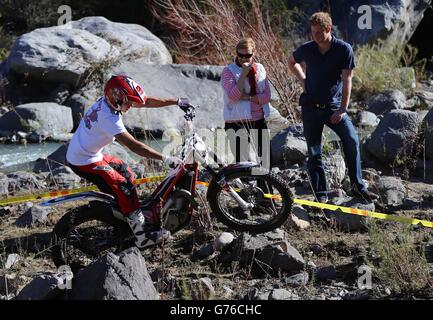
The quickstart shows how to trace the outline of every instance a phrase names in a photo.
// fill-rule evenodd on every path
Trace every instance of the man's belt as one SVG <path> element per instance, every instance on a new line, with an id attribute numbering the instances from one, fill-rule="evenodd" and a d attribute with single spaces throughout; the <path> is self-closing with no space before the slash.
<path id="1" fill-rule="evenodd" d="M 323 103 L 314 103 L 311 105 L 317 108 L 325 109 L 326 108 L 330 108 L 331 106 L 329 104 Z"/>

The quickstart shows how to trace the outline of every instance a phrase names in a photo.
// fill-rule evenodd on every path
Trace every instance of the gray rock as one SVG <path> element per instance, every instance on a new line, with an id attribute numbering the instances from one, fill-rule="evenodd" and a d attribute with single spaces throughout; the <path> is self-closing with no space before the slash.
<path id="1" fill-rule="evenodd" d="M 65 144 L 59 147 L 59 148 L 49 155 L 44 159 L 38 159 L 34 167 L 34 171 L 37 172 L 49 172 L 55 168 L 67 165 L 66 156 L 66 154 L 69 143 L 65 143 Z"/>
<path id="2" fill-rule="evenodd" d="M 302 272 L 286 278 L 284 278 L 284 282 L 289 285 L 295 287 L 305 286 L 307 284 L 309 280 L 309 276 L 308 272 Z"/>
<path id="3" fill-rule="evenodd" d="M 159 299 L 158 293 L 155 288 L 146 267 L 145 261 L 140 252 L 137 248 L 133 247 L 122 252 L 119 256 L 109 253 L 100 258 L 85 268 L 79 271 L 74 278 L 73 287 L 68 297 L 73 300 L 155 300 Z"/>
<path id="4" fill-rule="evenodd" d="M 406 105 L 406 96 L 401 91 L 397 90 L 391 90 L 379 94 L 369 98 L 367 102 L 368 106 L 367 111 L 371 112 L 377 115 L 382 115 L 392 110 L 399 109 L 405 109 Z"/>
<path id="5" fill-rule="evenodd" d="M 350 214 L 338 211 L 325 210 L 325 214 L 333 221 L 335 222 L 338 228 L 344 231 L 353 232 L 361 231 L 366 229 L 366 218 L 362 216 L 358 215 Z M 369 211 L 375 211 L 375 207 L 374 203 L 369 203 L 365 201 L 353 198 L 355 199 L 346 200 L 339 204 L 340 206 L 359 209 Z"/>
<path id="6" fill-rule="evenodd" d="M 223 101 L 222 103 L 223 92 L 220 83 L 217 81 L 206 79 L 187 77 L 183 74 L 179 66 L 171 65 L 147 65 L 135 62 L 125 62 L 112 70 L 112 74 L 124 73 L 129 75 L 142 85 L 143 89 L 149 96 L 172 97 L 176 97 L 181 96 L 190 98 L 190 103 L 201 106 L 196 112 L 196 117 L 195 121 L 197 129 L 224 127 L 222 114 L 223 110 Z M 167 108 L 135 109 L 129 110 L 123 117 L 125 125 L 132 130 L 136 132 L 151 131 L 161 132 L 169 128 L 183 130 L 183 112 L 173 107 Z M 175 93 L 168 88 L 176 88 Z"/>
<path id="7" fill-rule="evenodd" d="M 288 243 L 282 230 L 276 229 L 274 231 L 253 236 L 245 233 L 243 233 L 241 237 L 236 240 L 236 246 L 238 254 L 238 258 L 241 264 L 249 264 L 253 261 L 255 264 L 259 264 L 260 268 L 265 269 L 271 269 L 268 271 L 281 272 L 291 272 L 301 270 L 305 267 L 305 261 L 298 251 Z"/>
<path id="8" fill-rule="evenodd" d="M 54 88 L 50 93 L 47 98 L 47 102 L 53 102 L 58 104 L 62 104 L 67 100 L 70 95 L 70 87 L 64 84 L 60 84 L 60 85 Z"/>
<path id="9" fill-rule="evenodd" d="M 207 243 L 203 245 L 202 245 L 199 250 L 196 251 L 193 256 L 193 259 L 205 259 L 212 255 L 215 251 L 215 249 L 213 243 Z"/>
<path id="10" fill-rule="evenodd" d="M 357 121 L 359 126 L 366 127 L 375 127 L 379 124 L 380 120 L 377 116 L 377 115 L 372 112 L 366 111 L 361 111 L 357 113 Z"/>
<path id="11" fill-rule="evenodd" d="M 76 87 L 89 69 L 94 65 L 100 63 L 109 56 L 114 57 L 119 54 L 117 50 L 110 54 L 112 47 L 107 41 L 84 30 L 74 29 L 69 25 L 62 25 L 53 27 L 37 29 L 21 36 L 17 39 L 11 49 L 11 52 L 7 60 L 8 71 L 13 71 L 19 74 L 27 74 L 31 77 L 53 82 L 66 83 Z"/>
<path id="12" fill-rule="evenodd" d="M 50 273 L 46 273 L 38 276 L 32 280 L 29 284 L 24 287 L 14 299 L 17 300 L 43 300 L 47 298 L 53 290 L 57 289 L 60 279 L 55 275 Z"/>
<path id="13" fill-rule="evenodd" d="M 150 96 L 169 97 L 187 97 L 193 105 L 197 105 L 195 124 L 200 136 L 207 135 L 207 128 L 224 128 L 223 113 L 223 90 L 219 81 L 219 76 L 202 76 L 212 69 L 212 73 L 221 73 L 224 67 L 181 65 L 152 65 L 126 61 L 108 71 L 113 74 L 126 73 L 141 84 L 146 94 Z M 159 133 L 171 128 L 183 131 L 183 112 L 173 107 L 129 110 L 123 117 L 125 125 L 134 132 L 141 133 L 145 131 L 151 131 Z M 287 121 L 273 109 L 272 121 L 269 126 L 271 131 L 285 123 Z M 169 88 L 176 88 L 175 92 Z"/>
<path id="14" fill-rule="evenodd" d="M 303 132 L 302 125 L 295 125 L 287 128 L 278 133 L 273 137 L 271 141 L 271 145 L 272 157 L 274 164 L 287 168 L 291 165 L 297 163 L 301 163 L 306 160 L 307 156 L 307 146 Z"/>
<path id="15" fill-rule="evenodd" d="M 431 201 L 433 200 L 433 184 L 429 183 L 417 182 L 413 182 L 405 181 L 406 193 L 408 196 L 410 195 L 416 203 L 417 206 L 422 206 L 424 202 Z"/>
<path id="16" fill-rule="evenodd" d="M 73 172 L 71 168 L 66 166 L 58 166 L 46 173 L 48 174 L 46 179 L 49 185 L 55 186 L 62 189 L 69 189 L 78 188 L 81 182 L 81 178 Z"/>
<path id="17" fill-rule="evenodd" d="M 336 188 L 340 187 L 343 181 L 346 177 L 346 164 L 344 159 L 341 153 L 332 153 L 323 157 L 324 164 L 328 182 L 331 188 Z"/>
<path id="18" fill-rule="evenodd" d="M 79 89 L 66 100 L 63 104 L 71 108 L 73 121 L 73 132 L 77 129 L 80 122 L 83 116 L 87 109 L 91 107 L 103 93 L 103 88 L 96 83 L 92 82 L 87 84 Z"/>
<path id="19" fill-rule="evenodd" d="M 9 180 L 9 192 L 13 192 L 21 190 L 30 190 L 41 189 L 45 187 L 45 184 L 41 181 L 39 179 L 37 175 L 27 172 L 20 171 L 12 173 L 6 175 Z"/>
<path id="20" fill-rule="evenodd" d="M 331 1 L 329 10 L 332 14 L 333 21 L 335 32 L 337 33 L 350 43 L 363 44 L 372 43 L 379 39 L 384 39 L 387 43 L 391 44 L 396 42 L 401 43 L 406 43 L 411 38 L 417 27 L 423 18 L 425 10 L 429 7 L 430 1 L 426 0 L 405 1 L 405 0 L 382 1 L 366 2 L 362 0 L 355 0 L 349 1 L 338 0 Z M 316 0 L 311 1 L 307 1 L 307 16 L 313 12 L 318 11 L 322 8 L 323 2 Z M 367 4 L 371 14 L 371 25 L 361 28 L 359 26 L 366 22 L 365 17 L 365 9 L 360 7 Z"/>
<path id="21" fill-rule="evenodd" d="M 285 289 L 275 289 L 271 291 L 269 295 L 268 300 L 292 300 L 293 298 L 293 296 L 291 292 Z"/>
<path id="22" fill-rule="evenodd" d="M 139 60 L 144 64 L 167 64 L 172 63 L 172 58 L 170 53 L 162 41 L 154 35 L 146 28 L 137 24 L 129 24 L 113 22 L 103 17 L 98 16 L 96 17 L 86 17 L 79 20 L 70 22 L 71 26 L 65 25 L 73 29 L 84 30 L 107 41 L 118 55 L 118 59 Z"/>
<path id="23" fill-rule="evenodd" d="M 386 176 L 388 177 L 381 177 L 375 184 L 375 189 L 378 190 L 380 197 L 380 202 L 386 206 L 390 208 L 396 208 L 400 207 L 403 203 L 405 196 L 406 198 L 407 191 L 401 179 L 396 177 Z"/>
<path id="24" fill-rule="evenodd" d="M 416 90 L 415 92 L 415 96 L 419 98 L 421 102 L 421 106 L 419 107 L 430 110 L 433 106 L 433 93 L 432 91 L 422 90 Z"/>
<path id="25" fill-rule="evenodd" d="M 305 209 L 300 205 L 294 205 L 292 208 L 292 213 L 290 217 L 290 221 L 298 228 L 301 230 L 305 229 L 311 226 L 309 215 L 307 210 Z"/>
<path id="26" fill-rule="evenodd" d="M 133 24 L 125 24 L 112 22 L 102 17 L 87 17 L 76 21 L 72 21 L 64 25 L 46 28 L 40 28 L 19 37 L 11 48 L 11 52 L 6 62 L 8 71 L 12 70 L 19 74 L 27 74 L 31 77 L 53 82 L 69 84 L 76 87 L 89 71 L 105 61 L 111 61 L 110 65 L 119 59 L 141 59 L 143 63 L 171 63 L 171 56 L 161 40 L 148 31 L 145 27 Z"/>
<path id="27" fill-rule="evenodd" d="M 226 246 L 232 243 L 234 239 L 234 235 L 228 232 L 223 232 L 220 236 L 216 238 L 213 244 L 214 249 L 219 251 L 221 250 Z"/>
<path id="28" fill-rule="evenodd" d="M 102 153 L 104 154 L 108 154 L 124 161 L 126 164 L 131 165 L 135 164 L 136 162 L 126 150 L 123 146 L 116 142 L 113 143 L 108 145 L 103 148 Z"/>
<path id="29" fill-rule="evenodd" d="M 30 208 L 22 215 L 16 220 L 15 224 L 20 227 L 29 227 L 35 224 L 41 224 L 45 223 L 51 210 L 51 208 L 35 205 Z"/>
<path id="30" fill-rule="evenodd" d="M 18 254 L 9 254 L 7 257 L 7 259 L 4 267 L 6 270 L 10 269 L 15 266 L 15 264 L 22 260 L 21 256 Z"/>
<path id="31" fill-rule="evenodd" d="M 47 137 L 56 134 L 62 134 L 69 133 L 73 128 L 71 109 L 67 107 L 59 105 L 55 103 L 30 103 L 17 106 L 14 111 L 10 111 L 0 118 L 0 126 L 3 130 L 7 130 L 11 132 L 20 131 L 31 133 L 32 132 Z"/>
<path id="32" fill-rule="evenodd" d="M 404 165 L 409 158 L 411 158 L 416 147 L 416 140 L 418 132 L 418 116 L 416 112 L 401 110 L 395 110 L 386 114 L 365 144 L 368 153 L 381 162 L 386 165 L 393 166 L 399 166 Z"/>
<path id="33" fill-rule="evenodd" d="M 38 159 L 34 167 L 34 172 L 50 172 L 59 169 L 58 173 L 65 173 L 64 177 L 59 177 L 59 180 L 67 184 L 69 183 L 72 184 L 76 182 L 78 178 L 71 175 L 71 171 L 63 168 L 68 165 L 66 159 L 66 154 L 68 147 L 69 143 L 66 143 L 44 159 Z M 103 149 L 102 153 L 111 155 L 120 159 L 126 163 L 130 166 L 137 164 L 137 163 L 126 150 L 123 146 L 116 142 L 108 145 Z"/>
<path id="34" fill-rule="evenodd" d="M 220 81 L 223 68 L 222 66 L 206 65 L 199 66 L 195 65 L 187 64 L 176 64 L 178 65 L 173 65 L 173 69 L 181 73 L 185 76 L 189 78 L 195 78 L 211 80 L 216 81 Z"/>

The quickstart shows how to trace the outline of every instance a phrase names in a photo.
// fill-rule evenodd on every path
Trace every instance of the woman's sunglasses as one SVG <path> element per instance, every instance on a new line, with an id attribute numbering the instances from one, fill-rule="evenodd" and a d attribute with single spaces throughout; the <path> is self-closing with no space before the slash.
<path id="1" fill-rule="evenodd" d="M 254 55 L 252 53 L 250 54 L 242 54 L 238 52 L 237 51 L 237 56 L 240 58 L 250 58 Z"/>

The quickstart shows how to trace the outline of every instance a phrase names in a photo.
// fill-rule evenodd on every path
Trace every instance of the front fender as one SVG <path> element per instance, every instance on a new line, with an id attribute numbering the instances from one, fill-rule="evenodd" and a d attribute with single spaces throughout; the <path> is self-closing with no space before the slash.
<path id="1" fill-rule="evenodd" d="M 217 186 L 219 184 L 223 181 L 224 181 L 225 177 L 234 173 L 242 173 L 251 174 L 253 168 L 258 168 L 259 166 L 260 165 L 254 162 L 240 162 L 238 163 L 230 164 L 225 167 L 219 171 L 215 177 L 210 181 L 207 193 L 207 199 L 209 199 L 209 196 Z"/>

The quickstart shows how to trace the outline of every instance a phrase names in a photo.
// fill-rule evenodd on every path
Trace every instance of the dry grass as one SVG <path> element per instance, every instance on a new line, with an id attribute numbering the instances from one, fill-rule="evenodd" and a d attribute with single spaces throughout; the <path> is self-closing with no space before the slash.
<path id="1" fill-rule="evenodd" d="M 224 65 L 232 61 L 236 44 L 243 37 L 251 37 L 255 40 L 257 48 L 257 60 L 264 65 L 267 70 L 269 79 L 279 95 L 280 101 L 278 108 L 292 121 L 298 120 L 298 116 L 295 110 L 294 98 L 298 89 L 294 78 L 290 74 L 287 67 L 289 56 L 286 51 L 286 45 L 281 35 L 273 29 L 269 13 L 257 0 L 252 0 L 250 8 L 241 7 L 228 0 L 210 0 L 203 2 L 180 0 L 151 0 L 150 7 L 154 16 L 166 26 L 175 32 L 176 36 L 171 39 L 172 46 L 177 62 L 182 63 Z"/>
<path id="2" fill-rule="evenodd" d="M 432 289 L 432 279 L 429 273 L 429 267 L 424 252 L 419 252 L 415 244 L 414 235 L 412 227 L 402 226 L 398 226 L 395 232 L 391 232 L 373 221 L 369 225 L 369 231 L 372 249 L 378 255 L 379 261 L 376 265 L 372 262 L 370 262 L 374 269 L 375 276 L 383 283 L 390 287 L 395 293 L 408 295 L 428 288 Z"/>

